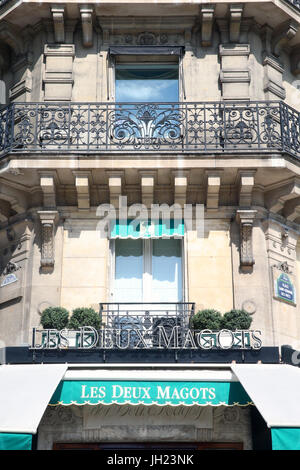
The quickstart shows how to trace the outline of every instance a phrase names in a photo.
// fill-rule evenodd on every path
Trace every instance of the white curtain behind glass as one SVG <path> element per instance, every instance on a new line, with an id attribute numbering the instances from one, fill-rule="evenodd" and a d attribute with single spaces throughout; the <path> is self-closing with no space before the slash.
<path id="1" fill-rule="evenodd" d="M 182 301 L 182 265 L 181 240 L 177 239 L 162 239 L 144 240 L 118 239 L 115 243 L 115 263 L 114 302 L 178 302 Z"/>
<path id="2" fill-rule="evenodd" d="M 182 280 L 181 257 L 181 240 L 175 239 L 159 239 L 153 240 L 152 261 L 152 283 L 151 290 L 153 302 L 177 302 L 182 301 Z"/>
<path id="3" fill-rule="evenodd" d="M 115 270 L 114 293 L 114 302 L 143 302 L 143 240 L 120 239 L 116 240 L 115 249 Z"/>

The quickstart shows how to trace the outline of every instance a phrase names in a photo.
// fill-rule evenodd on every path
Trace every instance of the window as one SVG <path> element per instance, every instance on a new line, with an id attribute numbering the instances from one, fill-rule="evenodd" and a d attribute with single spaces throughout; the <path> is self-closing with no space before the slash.
<path id="1" fill-rule="evenodd" d="M 116 239 L 114 242 L 114 263 L 113 296 L 113 302 L 147 302 L 167 302 L 174 303 L 183 301 L 182 250 L 182 240 L 173 238 L 169 239 L 158 238 L 160 239 L 140 239 L 136 240 L 128 239 Z"/>
<path id="2" fill-rule="evenodd" d="M 143 64 L 116 64 L 115 71 L 116 102 L 178 102 L 179 98 L 179 79 L 178 64 L 163 64 L 145 63 Z"/>

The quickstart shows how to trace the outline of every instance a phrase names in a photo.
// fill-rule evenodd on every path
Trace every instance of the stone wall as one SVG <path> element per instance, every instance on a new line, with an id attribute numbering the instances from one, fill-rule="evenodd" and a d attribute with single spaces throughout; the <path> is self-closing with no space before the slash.
<path id="1" fill-rule="evenodd" d="M 114 405 L 109 407 L 93 406 L 48 407 L 43 417 L 38 430 L 38 450 L 51 450 L 54 443 L 97 443 L 112 442 L 116 443 L 133 442 L 221 442 L 225 443 L 234 442 L 243 443 L 244 450 L 252 450 L 250 411 L 248 407 L 193 407 L 192 411 L 186 408 L 152 407 L 135 407 Z"/>

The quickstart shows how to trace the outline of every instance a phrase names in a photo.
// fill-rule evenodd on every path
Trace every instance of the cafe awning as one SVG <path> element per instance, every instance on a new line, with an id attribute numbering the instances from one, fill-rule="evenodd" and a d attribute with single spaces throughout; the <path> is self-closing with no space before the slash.
<path id="1" fill-rule="evenodd" d="M 62 379 L 67 369 L 67 364 L 52 364 L 42 365 L 4 365 L 0 366 L 0 448 L 2 441 L 12 439 L 14 434 L 23 436 L 27 434 L 35 434 L 41 419 L 55 390 Z"/>
<path id="2" fill-rule="evenodd" d="M 140 220 L 118 220 L 111 222 L 110 231 L 110 238 L 114 239 L 118 238 L 125 239 L 129 238 L 134 239 L 145 238 L 143 239 L 152 238 L 180 238 L 184 237 L 184 221 L 181 219 L 153 220 Z"/>
<path id="3" fill-rule="evenodd" d="M 271 430 L 272 438 L 272 448 L 275 450 L 300 450 L 300 369 L 294 366 L 282 364 L 235 364 L 230 367 L 234 373 Z"/>
<path id="4" fill-rule="evenodd" d="M 120 370 L 109 371 L 100 369 L 96 370 L 78 370 L 68 371 L 60 383 L 51 399 L 50 404 L 55 406 L 84 405 L 130 405 L 137 406 L 141 405 L 148 406 L 218 406 L 222 405 L 227 406 L 247 406 L 252 403 L 240 383 L 236 380 L 232 380 L 231 373 L 202 371 L 197 370 L 175 371 L 166 369 L 157 371 L 137 370 L 124 371 Z"/>
<path id="5" fill-rule="evenodd" d="M 300 427 L 300 369 L 291 365 L 279 364 L 234 364 L 231 368 L 261 414 L 269 427 Z"/>

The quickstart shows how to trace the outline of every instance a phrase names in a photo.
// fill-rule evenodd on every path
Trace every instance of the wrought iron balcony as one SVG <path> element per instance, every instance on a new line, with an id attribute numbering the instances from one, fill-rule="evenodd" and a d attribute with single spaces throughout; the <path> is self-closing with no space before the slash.
<path id="1" fill-rule="evenodd" d="M 107 338 L 112 344 L 119 343 L 118 346 L 135 348 L 140 344 L 154 347 L 158 345 L 160 333 L 162 329 L 170 341 L 174 341 L 174 329 L 176 326 L 176 333 L 179 337 L 190 326 L 190 320 L 194 314 L 195 304 L 186 302 L 172 303 L 164 302 L 157 303 L 100 303 L 100 314 L 107 331 L 111 333 Z"/>
<path id="2" fill-rule="evenodd" d="M 300 10 L 300 0 L 286 0 L 286 2 L 292 5 L 298 9 Z"/>
<path id="3" fill-rule="evenodd" d="M 156 103 L 15 103 L 0 110 L 0 155 L 11 153 L 96 153 L 153 153 L 157 152 L 174 153 L 243 153 L 256 152 L 263 153 L 284 152 L 300 157 L 300 113 L 283 102 L 262 101 L 258 102 Z"/>

